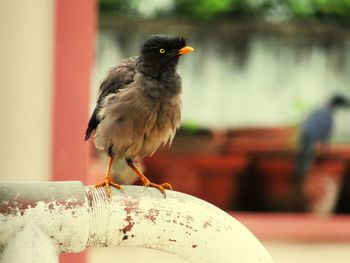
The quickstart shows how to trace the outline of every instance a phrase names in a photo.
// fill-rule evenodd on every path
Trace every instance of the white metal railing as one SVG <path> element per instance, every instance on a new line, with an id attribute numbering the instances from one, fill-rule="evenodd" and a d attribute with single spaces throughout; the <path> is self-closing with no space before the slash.
<path id="1" fill-rule="evenodd" d="M 88 247 L 115 246 L 123 246 L 144 247 L 155 249 L 174 254 L 190 262 L 197 263 L 227 263 L 231 262 L 248 263 L 271 263 L 272 259 L 261 244 L 242 224 L 220 209 L 204 201 L 185 194 L 169 190 L 165 199 L 157 190 L 138 186 L 124 186 L 125 192 L 113 191 L 113 197 L 109 200 L 103 188 L 84 187 L 81 182 L 52 182 L 50 183 L 6 183 L 0 184 L 0 262 L 12 263 L 25 262 L 29 258 L 33 258 L 32 262 L 58 262 L 57 253 L 70 253 L 79 252 Z"/>

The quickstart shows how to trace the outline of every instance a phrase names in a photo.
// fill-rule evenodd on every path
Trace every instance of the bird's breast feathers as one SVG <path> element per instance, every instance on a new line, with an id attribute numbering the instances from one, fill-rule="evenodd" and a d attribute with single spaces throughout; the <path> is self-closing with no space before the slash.
<path id="1" fill-rule="evenodd" d="M 160 146 L 171 142 L 180 124 L 181 114 L 180 110 L 181 104 L 180 94 L 166 95 L 161 98 L 148 95 L 149 89 L 144 90 L 136 87 L 137 83 L 135 82 L 124 89 L 119 90 L 119 92 L 108 95 L 103 102 L 97 118 L 101 120 L 96 130 L 95 137 L 95 142 L 96 146 L 106 150 L 112 145 L 114 153 L 120 158 L 133 158 L 142 157 L 153 154 Z"/>

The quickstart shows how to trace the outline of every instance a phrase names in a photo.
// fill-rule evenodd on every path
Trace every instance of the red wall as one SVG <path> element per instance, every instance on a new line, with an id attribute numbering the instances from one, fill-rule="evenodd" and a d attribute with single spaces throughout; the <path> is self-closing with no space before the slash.
<path id="1" fill-rule="evenodd" d="M 52 180 L 58 181 L 67 180 L 77 180 L 85 182 L 87 174 L 88 146 L 84 141 L 84 134 L 88 119 L 88 108 L 91 75 L 93 64 L 94 42 L 96 27 L 96 5 L 95 0 L 72 1 L 70 0 L 56 0 L 55 21 L 54 74 L 54 87 L 52 129 L 53 127 L 52 148 Z M 61 255 L 60 262 L 67 262 L 81 263 L 85 262 L 85 253 L 79 254 L 71 254 Z"/>

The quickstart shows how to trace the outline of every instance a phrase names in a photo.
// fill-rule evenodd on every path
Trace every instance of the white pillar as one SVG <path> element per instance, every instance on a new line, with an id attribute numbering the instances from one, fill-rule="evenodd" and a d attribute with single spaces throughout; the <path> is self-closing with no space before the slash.
<path id="1" fill-rule="evenodd" d="M 51 143 L 51 106 L 53 54 L 53 38 L 54 0 L 21 1 L 17 0 L 1 0 L 0 5 L 0 88 L 0 181 L 49 180 L 50 175 Z"/>

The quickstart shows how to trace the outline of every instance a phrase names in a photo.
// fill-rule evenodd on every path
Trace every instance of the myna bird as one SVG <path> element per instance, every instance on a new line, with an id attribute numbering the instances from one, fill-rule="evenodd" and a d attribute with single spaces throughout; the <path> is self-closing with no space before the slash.
<path id="1" fill-rule="evenodd" d="M 165 189 L 173 189 L 169 183 L 157 184 L 152 182 L 134 165 L 134 160 L 152 155 L 160 146 L 168 144 L 170 145 L 180 124 L 181 88 L 181 79 L 176 69 L 180 56 L 193 51 L 193 47 L 187 46 L 185 38 L 159 35 L 155 35 L 148 38 L 141 46 L 139 55 L 122 60 L 120 64 L 112 68 L 107 76 L 100 85 L 100 94 L 95 108 L 89 121 L 85 136 L 85 140 L 89 139 L 94 131 L 94 142 L 97 148 L 102 149 L 108 154 L 108 165 L 106 170 L 104 182 L 96 185 L 96 187 L 106 187 L 108 196 L 111 197 L 110 185 L 122 190 L 121 185 L 113 182 L 110 175 L 113 158 L 124 159 L 126 162 L 141 180 L 144 186 L 157 188 L 165 195 Z"/>
<path id="2" fill-rule="evenodd" d="M 299 149 L 296 162 L 296 169 L 295 173 L 296 177 L 300 180 L 304 177 L 306 173 L 309 168 L 314 156 L 315 147 L 317 143 L 321 143 L 325 146 L 329 141 L 331 134 L 333 126 L 334 118 L 334 111 L 340 108 L 346 108 L 350 106 L 349 100 L 343 96 L 337 94 L 330 98 L 326 105 L 312 112 L 304 121 L 302 125 L 299 137 Z"/>

